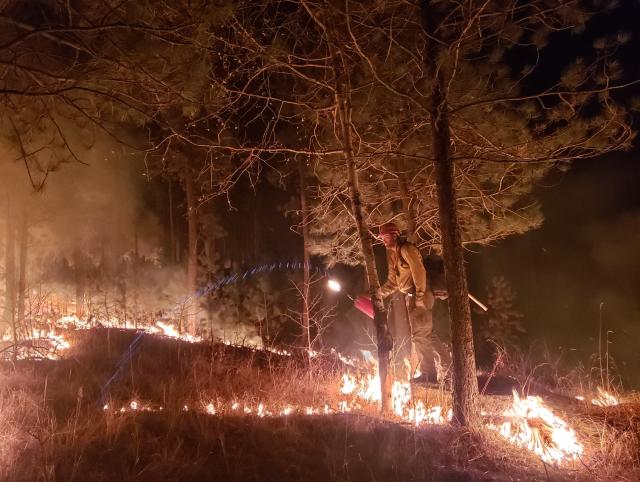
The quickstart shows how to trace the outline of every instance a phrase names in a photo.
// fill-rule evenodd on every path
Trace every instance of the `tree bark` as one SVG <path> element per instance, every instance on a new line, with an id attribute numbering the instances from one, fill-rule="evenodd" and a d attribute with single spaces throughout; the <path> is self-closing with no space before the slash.
<path id="1" fill-rule="evenodd" d="M 435 25 L 429 0 L 422 0 L 423 26 L 427 39 L 426 66 L 432 81 L 430 113 L 432 125 L 432 140 L 435 165 L 440 227 L 442 241 L 451 329 L 453 364 L 453 412 L 455 421 L 463 426 L 474 427 L 479 426 L 478 391 L 470 310 L 461 236 L 457 214 L 454 174 L 454 167 L 450 152 L 451 140 L 446 92 L 446 81 L 444 71 L 437 64 L 439 46 L 435 39 Z"/>
<path id="2" fill-rule="evenodd" d="M 134 327 L 137 331 L 138 325 L 138 316 L 140 311 L 138 305 L 139 279 L 138 275 L 139 263 L 139 253 L 138 234 L 137 227 L 134 227 L 134 254 L 132 267 L 133 303 L 132 315 L 134 323 Z"/>
<path id="3" fill-rule="evenodd" d="M 417 243 L 417 236 L 416 231 L 417 227 L 415 211 L 407 181 L 404 173 L 398 173 L 398 183 L 400 195 L 402 196 L 402 204 L 407 220 L 407 240 L 413 243 Z"/>
<path id="4" fill-rule="evenodd" d="M 6 322 L 12 330 L 12 335 L 14 347 L 13 352 L 13 356 L 14 362 L 17 358 L 17 330 L 15 312 L 15 230 L 13 217 L 11 211 L 11 201 L 7 200 L 7 215 L 5 255 L 5 268 L 6 272 L 5 279 L 5 313 L 4 317 Z"/>
<path id="5" fill-rule="evenodd" d="M 301 295 L 302 295 L 302 314 L 301 314 L 303 344 L 309 351 L 311 348 L 310 325 L 309 307 L 310 285 L 310 267 L 309 238 L 306 185 L 306 167 L 304 159 L 300 158 L 298 163 L 299 173 L 300 204 L 303 244 L 303 275 Z"/>
<path id="6" fill-rule="evenodd" d="M 174 224 L 173 193 L 172 183 L 169 179 L 168 187 L 169 209 L 170 238 L 170 251 L 169 255 L 170 257 L 171 263 L 177 263 L 178 261 L 176 252 L 177 248 L 176 241 Z"/>
<path id="7" fill-rule="evenodd" d="M 353 147 L 351 131 L 351 108 L 349 90 L 349 84 L 343 60 L 333 50 L 333 46 L 329 43 L 334 64 L 335 86 L 335 98 L 340 135 L 348 173 L 348 182 L 352 212 L 356 225 L 364 259 L 371 299 L 373 304 L 378 356 L 378 367 L 381 386 L 381 411 L 386 412 L 392 408 L 391 390 L 392 386 L 392 373 L 390 369 L 391 353 L 393 346 L 393 340 L 389 330 L 387 316 L 383 301 L 379 294 L 380 283 L 378 277 L 372 239 L 364 215 L 356 163 L 353 156 Z"/>
<path id="8" fill-rule="evenodd" d="M 128 301 L 127 273 L 126 265 L 123 264 L 121 268 L 122 276 L 122 282 L 121 287 L 122 297 L 121 301 L 122 307 L 122 315 L 123 319 L 122 320 L 125 326 L 127 326 L 128 314 L 128 309 L 127 305 Z"/>
<path id="9" fill-rule="evenodd" d="M 196 297 L 197 279 L 197 212 L 195 186 L 192 171 L 190 166 L 186 165 L 184 171 L 184 179 L 187 203 L 188 239 L 187 274 L 187 295 L 190 300 L 187 311 L 187 330 L 190 334 L 195 335 L 196 329 L 196 321 L 197 301 Z"/>
<path id="10" fill-rule="evenodd" d="M 21 222 L 19 242 L 19 270 L 17 304 L 17 311 L 16 315 L 18 324 L 24 322 L 25 312 L 25 300 L 27 289 L 26 271 L 27 261 L 28 237 L 27 210 L 23 207 L 21 215 Z"/>
<path id="11" fill-rule="evenodd" d="M 83 317 L 84 313 L 85 280 L 84 265 L 84 259 L 82 254 L 77 249 L 74 253 L 74 266 L 75 288 L 76 310 L 76 317 L 80 319 Z"/>

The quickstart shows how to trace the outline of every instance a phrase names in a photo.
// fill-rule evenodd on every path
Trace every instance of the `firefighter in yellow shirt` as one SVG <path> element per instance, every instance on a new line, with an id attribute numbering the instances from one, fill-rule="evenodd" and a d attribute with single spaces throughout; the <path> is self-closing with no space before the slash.
<path id="1" fill-rule="evenodd" d="M 416 246 L 408 242 L 402 242 L 399 229 L 394 222 L 384 224 L 380 228 L 380 238 L 385 245 L 388 267 L 388 274 L 386 282 L 380 287 L 380 293 L 383 298 L 397 291 L 403 293 L 407 309 L 411 332 L 411 340 L 421 374 L 412 380 L 416 382 L 428 382 L 443 381 L 451 364 L 451 357 L 449 351 L 433 330 L 432 310 L 435 300 L 434 296 L 428 284 L 428 275 L 426 271 L 421 253 Z M 417 367 L 412 366 L 412 372 Z"/>

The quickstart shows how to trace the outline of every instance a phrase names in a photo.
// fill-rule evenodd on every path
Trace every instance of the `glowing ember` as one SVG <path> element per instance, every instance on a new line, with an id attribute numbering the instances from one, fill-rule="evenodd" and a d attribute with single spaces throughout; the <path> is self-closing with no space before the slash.
<path id="1" fill-rule="evenodd" d="M 521 399 L 514 390 L 513 395 L 514 399 L 511 407 L 504 412 L 504 417 L 509 419 L 499 426 L 490 424 L 489 428 L 497 429 L 501 435 L 514 444 L 524 447 L 534 452 L 545 462 L 554 463 L 575 459 L 583 453 L 583 446 L 577 441 L 575 432 L 561 419 L 553 414 L 549 409 L 544 406 L 541 398 L 533 396 Z"/>

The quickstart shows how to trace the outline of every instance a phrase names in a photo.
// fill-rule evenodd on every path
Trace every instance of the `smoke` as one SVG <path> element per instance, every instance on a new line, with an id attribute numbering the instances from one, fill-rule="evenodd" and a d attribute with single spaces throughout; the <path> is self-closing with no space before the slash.
<path id="1" fill-rule="evenodd" d="M 175 268 L 161 268 L 162 227 L 157 216 L 145 204 L 144 192 L 150 188 L 141 155 L 126 148 L 103 130 L 80 128 L 68 120 L 64 126 L 64 144 L 51 140 L 49 131 L 31 132 L 19 140 L 14 136 L 0 136 L 0 168 L 3 174 L 0 184 L 0 228 L 3 274 L 6 270 L 6 239 L 9 222 L 18 227 L 24 222 L 29 230 L 26 244 L 27 282 L 32 289 L 37 286 L 39 293 L 55 292 L 59 295 L 73 293 L 78 270 L 82 271 L 84 289 L 88 299 L 99 292 L 112 298 L 120 297 L 126 305 L 127 295 L 133 301 L 147 300 L 156 310 L 177 303 L 185 282 Z M 15 252 L 17 257 L 21 240 L 16 228 Z M 136 292 L 131 289 L 135 276 L 137 281 Z M 25 161 L 23 152 L 32 153 Z"/>

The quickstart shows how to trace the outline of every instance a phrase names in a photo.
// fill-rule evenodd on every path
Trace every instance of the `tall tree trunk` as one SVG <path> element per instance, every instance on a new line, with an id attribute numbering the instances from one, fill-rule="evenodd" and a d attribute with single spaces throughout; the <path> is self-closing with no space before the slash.
<path id="1" fill-rule="evenodd" d="M 25 312 L 25 300 L 27 289 L 27 282 L 26 277 L 28 234 L 27 213 L 26 208 L 22 208 L 19 244 L 19 269 L 17 305 L 17 311 L 16 315 L 18 324 L 24 322 Z"/>
<path id="2" fill-rule="evenodd" d="M 127 282 L 126 269 L 126 265 L 123 264 L 122 271 L 122 299 L 123 321 L 125 326 L 127 326 L 128 314 L 128 310 L 127 305 L 128 301 L 127 292 Z"/>
<path id="3" fill-rule="evenodd" d="M 134 227 L 134 253 L 132 269 L 132 275 L 133 301 L 133 305 L 132 314 L 134 323 L 134 327 L 137 331 L 138 325 L 138 314 L 141 312 L 138 308 L 138 294 L 139 288 L 138 281 L 139 256 L 138 235 L 137 227 Z"/>
<path id="4" fill-rule="evenodd" d="M 5 313 L 4 317 L 6 322 L 12 330 L 12 335 L 14 347 L 13 352 L 13 356 L 14 362 L 17 358 L 17 330 L 15 312 L 15 231 L 14 221 L 11 210 L 12 208 L 10 199 L 7 203 L 6 243 L 5 248 L 5 268 L 6 272 L 5 279 Z"/>
<path id="5" fill-rule="evenodd" d="M 309 240 L 307 192 L 306 178 L 307 174 L 305 160 L 301 157 L 298 162 L 299 174 L 300 203 L 303 245 L 303 264 L 302 299 L 302 319 L 303 343 L 310 351 L 311 347 L 309 307 L 310 285 L 310 265 Z"/>
<path id="6" fill-rule="evenodd" d="M 425 61 L 432 83 L 430 112 L 432 127 L 432 138 L 436 177 L 440 227 L 442 241 L 451 328 L 453 363 L 453 412 L 455 421 L 463 426 L 474 427 L 479 426 L 478 391 L 471 320 L 461 234 L 457 215 L 454 173 L 454 167 L 450 151 L 451 140 L 446 93 L 446 81 L 444 71 L 437 64 L 439 45 L 435 40 L 435 21 L 429 0 L 422 0 L 423 27 L 425 31 L 427 43 L 427 53 Z"/>
<path id="7" fill-rule="evenodd" d="M 172 183 L 169 179 L 168 191 L 169 203 L 169 213 L 170 235 L 170 248 L 169 253 L 170 259 L 172 263 L 177 263 L 178 261 L 176 252 L 177 250 L 174 223 L 173 194 Z"/>
<path id="8" fill-rule="evenodd" d="M 74 270 L 75 286 L 76 314 L 77 318 L 81 319 L 84 314 L 85 279 L 84 266 L 84 256 L 78 251 L 74 251 Z"/>
<path id="9" fill-rule="evenodd" d="M 417 236 L 416 231 L 417 227 L 415 209 L 407 181 L 404 173 L 398 172 L 398 183 L 400 195 L 402 196 L 402 200 L 403 210 L 406 216 L 407 222 L 407 239 L 412 243 L 417 243 Z"/>
<path id="10" fill-rule="evenodd" d="M 393 340 L 388 326 L 387 313 L 382 299 L 379 294 L 380 283 L 378 277 L 372 239 L 364 215 L 356 163 L 353 154 L 353 148 L 351 128 L 351 110 L 349 84 L 343 59 L 339 58 L 338 54 L 332 51 L 336 89 L 335 98 L 337 109 L 337 120 L 339 125 L 342 145 L 348 173 L 348 182 L 352 212 L 357 228 L 365 265 L 370 293 L 374 310 L 374 324 L 376 331 L 379 376 L 381 385 L 381 408 L 384 413 L 392 408 L 391 390 L 393 381 L 390 367 L 391 353 L 393 346 Z M 333 46 L 329 43 L 333 51 Z"/>
<path id="11" fill-rule="evenodd" d="M 191 334 L 195 335 L 196 327 L 196 321 L 197 301 L 196 297 L 197 277 L 197 212 L 195 186 L 193 177 L 193 173 L 190 166 L 186 165 L 184 171 L 184 179 L 187 202 L 188 242 L 187 271 L 187 295 L 190 299 L 187 311 L 187 331 Z"/>

